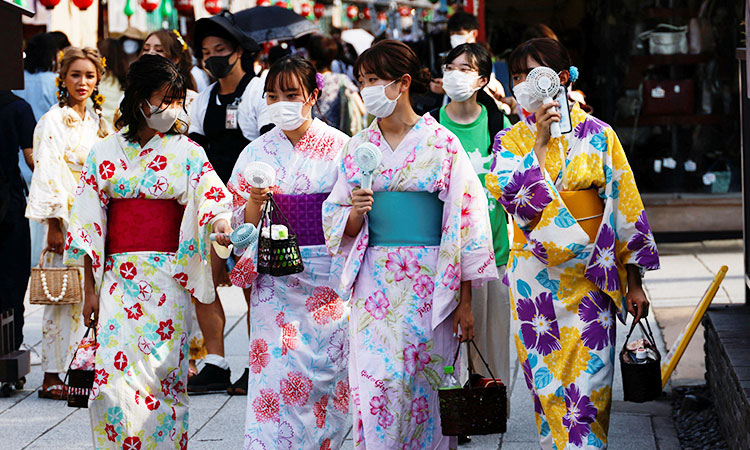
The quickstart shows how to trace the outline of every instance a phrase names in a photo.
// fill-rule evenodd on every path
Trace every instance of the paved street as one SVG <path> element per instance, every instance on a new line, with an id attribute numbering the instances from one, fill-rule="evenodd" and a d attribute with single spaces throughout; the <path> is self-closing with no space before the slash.
<path id="1" fill-rule="evenodd" d="M 732 240 L 684 244 L 666 244 L 659 247 L 662 254 L 662 270 L 649 274 L 644 282 L 657 316 L 668 315 L 672 308 L 694 307 L 722 263 L 729 265 L 730 271 L 716 299 L 717 303 L 743 302 L 741 241 Z M 87 410 L 68 408 L 64 403 L 38 399 L 36 391 L 43 381 L 39 366 L 33 366 L 25 389 L 8 398 L 0 398 L 0 432 L 2 449 L 91 449 L 90 430 Z M 610 449 L 664 450 L 680 449 L 670 417 L 671 409 L 668 401 L 634 404 L 623 402 L 618 364 L 616 368 L 614 398 L 610 430 Z M 246 398 L 221 395 L 191 397 L 190 420 L 190 449 L 238 449 L 242 446 Z M 519 449 L 528 450 L 537 448 L 533 407 L 522 376 L 516 365 L 512 370 L 510 387 L 511 410 L 507 434 L 491 436 L 475 436 L 472 443 L 461 449 Z M 246 309 L 241 292 L 235 288 L 220 288 L 227 316 L 226 347 L 234 378 L 240 374 L 247 359 Z M 38 349 L 41 338 L 41 307 L 27 306 L 25 332 L 28 344 Z M 699 367 L 702 362 L 702 351 L 691 346 L 685 356 Z M 618 351 L 626 334 L 626 327 L 620 326 L 618 330 Z M 652 321 L 652 326 L 662 347 L 662 354 L 666 353 L 661 333 Z M 347 437 L 344 449 L 352 448 L 351 437 Z M 676 324 L 681 329 L 685 322 Z"/>

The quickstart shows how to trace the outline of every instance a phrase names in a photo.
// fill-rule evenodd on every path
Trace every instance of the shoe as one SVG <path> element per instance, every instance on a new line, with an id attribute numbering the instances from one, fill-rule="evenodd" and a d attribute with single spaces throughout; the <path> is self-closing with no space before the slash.
<path id="1" fill-rule="evenodd" d="M 227 388 L 231 385 L 230 378 L 231 373 L 230 369 L 223 369 L 215 365 L 207 363 L 198 374 L 188 379 L 187 391 L 191 393 L 212 393 L 225 392 Z"/>
<path id="2" fill-rule="evenodd" d="M 466 435 L 459 435 L 458 438 L 458 444 L 460 445 L 464 445 L 470 443 L 471 443 L 471 437 Z"/>
<path id="3" fill-rule="evenodd" d="M 243 373 L 240 378 L 227 389 L 227 394 L 232 395 L 237 395 L 246 396 L 247 394 L 249 374 L 249 368 L 245 368 Z"/>

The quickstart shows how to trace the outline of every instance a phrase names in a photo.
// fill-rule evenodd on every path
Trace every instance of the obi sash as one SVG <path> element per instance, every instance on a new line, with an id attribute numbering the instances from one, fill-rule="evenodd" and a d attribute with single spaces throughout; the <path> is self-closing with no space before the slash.
<path id="1" fill-rule="evenodd" d="M 274 194 L 273 198 L 286 217 L 291 227 L 291 230 L 296 234 L 298 245 L 303 246 L 308 246 L 325 245 L 325 241 L 322 223 L 322 205 L 330 193 L 318 193 L 316 194 L 304 194 L 296 195 Z"/>
<path id="2" fill-rule="evenodd" d="M 580 227 L 589 235 L 590 242 L 594 242 L 602 221 L 604 206 L 602 200 L 599 196 L 598 189 L 585 189 L 587 190 L 569 191 L 558 191 L 563 202 Z M 519 244 L 526 244 L 527 240 L 521 229 L 515 223 L 514 227 L 513 242 Z"/>
<path id="3" fill-rule="evenodd" d="M 174 199 L 148 199 L 129 198 L 125 199 L 110 199 L 107 210 L 107 220 L 106 255 L 112 254 L 143 251 L 173 253 L 178 251 L 180 228 L 184 211 L 184 206 Z"/>
<path id="4" fill-rule="evenodd" d="M 374 193 L 372 210 L 368 213 L 369 223 L 369 245 L 374 246 L 404 247 L 413 246 L 440 246 L 442 234 L 442 220 L 444 203 L 439 199 L 437 193 L 425 192 L 410 192 L 380 191 Z"/>

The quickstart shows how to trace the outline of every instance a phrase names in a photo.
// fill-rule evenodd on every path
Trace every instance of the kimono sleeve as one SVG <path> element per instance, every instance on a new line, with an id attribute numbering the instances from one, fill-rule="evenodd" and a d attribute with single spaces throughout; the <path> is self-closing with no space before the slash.
<path id="1" fill-rule="evenodd" d="M 88 255 L 92 261 L 92 268 L 95 284 L 95 291 L 99 293 L 103 277 L 103 265 L 107 227 L 106 206 L 109 198 L 103 192 L 101 183 L 107 182 L 100 179 L 97 169 L 97 146 L 103 144 L 96 144 L 89 154 L 84 164 L 74 200 L 67 231 L 64 260 L 65 265 L 83 266 L 83 256 Z"/>
<path id="2" fill-rule="evenodd" d="M 243 151 L 235 164 L 230 180 L 227 185 L 227 187 L 232 196 L 232 227 L 236 228 L 245 223 L 244 218 L 245 207 L 250 194 L 251 185 L 244 178 L 243 171 L 251 159 L 252 149 L 250 144 Z M 258 240 L 245 249 L 234 248 L 234 252 L 239 258 L 230 274 L 230 279 L 233 284 L 241 288 L 246 289 L 251 287 L 252 283 L 258 276 L 257 267 Z"/>
<path id="3" fill-rule="evenodd" d="M 524 123 L 520 123 L 510 129 L 501 131 L 496 137 L 493 149 L 495 159 L 492 172 L 486 176 L 486 187 L 502 204 L 526 237 L 529 250 L 544 264 L 553 266 L 561 264 L 579 255 L 589 242 L 589 236 L 579 227 L 573 226 L 576 222 L 562 200 L 547 171 L 541 168 L 533 147 L 533 135 L 528 136 L 521 134 L 528 131 Z"/>

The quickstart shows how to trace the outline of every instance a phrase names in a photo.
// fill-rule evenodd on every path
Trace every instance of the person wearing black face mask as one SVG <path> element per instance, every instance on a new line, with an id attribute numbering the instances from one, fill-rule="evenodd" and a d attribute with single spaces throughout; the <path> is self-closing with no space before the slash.
<path id="1" fill-rule="evenodd" d="M 224 183 L 228 181 L 238 156 L 247 145 L 260 134 L 260 126 L 268 123 L 258 119 L 261 114 L 250 113 L 247 107 L 251 103 L 250 94 L 254 83 L 261 83 L 252 70 L 253 57 L 261 48 L 237 26 L 231 13 L 225 12 L 196 22 L 194 33 L 194 50 L 196 55 L 203 60 L 204 66 L 217 81 L 201 92 L 191 108 L 189 136 L 203 147 L 211 164 Z M 225 359 L 223 338 L 225 315 L 217 293 L 216 300 L 210 304 L 196 304 L 196 314 L 208 354 L 203 369 L 188 381 L 188 391 L 204 393 L 224 391 L 231 386 L 229 365 Z M 211 261 L 214 286 L 228 283 L 226 261 L 218 257 L 212 247 Z M 247 377 L 235 383 L 243 389 L 247 388 Z"/>

